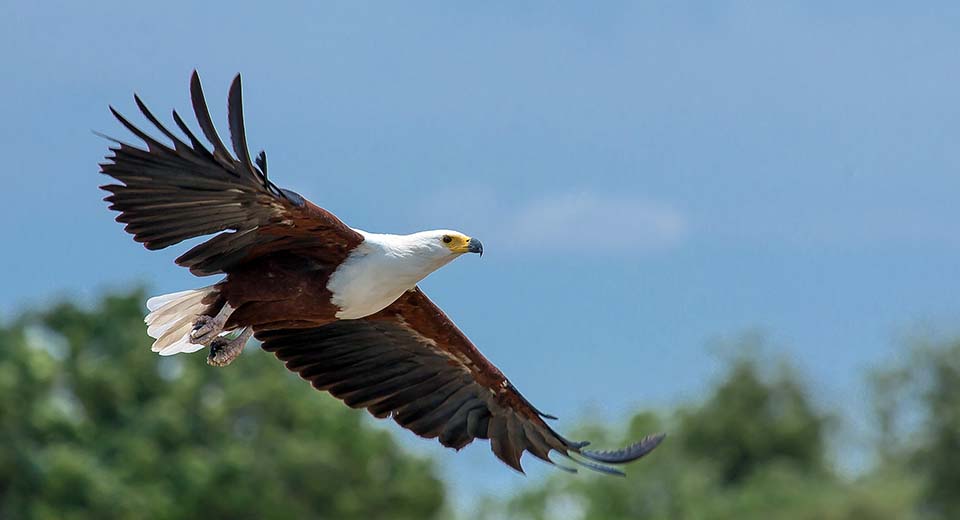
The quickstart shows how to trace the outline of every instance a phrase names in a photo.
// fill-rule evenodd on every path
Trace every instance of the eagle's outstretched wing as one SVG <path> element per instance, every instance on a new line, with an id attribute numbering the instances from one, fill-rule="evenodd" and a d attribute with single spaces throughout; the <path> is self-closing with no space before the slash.
<path id="1" fill-rule="evenodd" d="M 221 233 L 177 258 L 177 263 L 202 276 L 221 273 L 235 265 L 267 253 L 284 250 L 303 250 L 315 255 L 343 256 L 363 240 L 361 235 L 347 226 L 331 213 L 313 204 L 294 192 L 277 187 L 268 178 L 265 152 L 260 152 L 254 164 L 249 155 L 244 128 L 240 75 L 233 80 L 228 97 L 229 124 L 234 157 L 221 140 L 211 120 L 198 75 L 195 70 L 191 78 L 191 98 L 198 123 L 212 150 L 208 150 L 174 110 L 173 117 L 189 144 L 164 127 L 136 95 L 135 101 L 144 116 L 172 143 L 172 147 L 162 143 L 136 127 L 111 106 L 112 113 L 128 129 L 146 143 L 146 150 L 118 141 L 100 171 L 123 183 L 101 186 L 112 195 L 105 198 L 120 214 L 116 220 L 126 224 L 125 229 L 149 249 L 161 249 L 194 237 Z"/>
<path id="2" fill-rule="evenodd" d="M 459 449 L 477 439 L 489 439 L 493 453 L 505 463 L 522 472 L 520 458 L 525 451 L 551 464 L 549 453 L 555 451 L 583 466 L 606 473 L 623 474 L 606 464 L 621 464 L 639 459 L 655 448 L 663 438 L 663 434 L 651 436 L 617 451 L 594 451 L 583 449 L 588 443 L 570 441 L 555 432 L 543 419 L 552 418 L 533 407 L 502 374 L 419 288 L 414 288 L 383 311 L 363 319 L 338 321 L 321 327 L 258 332 L 256 336 L 263 341 L 262 348 L 273 353 L 291 369 L 320 390 L 326 390 L 353 408 L 365 408 L 377 418 L 393 417 L 398 424 L 422 437 L 437 438 L 444 446 Z"/>

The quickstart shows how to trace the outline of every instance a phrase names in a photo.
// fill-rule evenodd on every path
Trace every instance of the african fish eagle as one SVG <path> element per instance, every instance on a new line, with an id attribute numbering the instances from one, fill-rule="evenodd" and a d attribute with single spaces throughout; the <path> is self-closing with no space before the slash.
<path id="1" fill-rule="evenodd" d="M 400 235 L 371 233 L 349 227 L 335 216 L 292 191 L 280 188 L 268 179 L 265 152 L 252 160 L 248 152 L 242 110 L 241 79 L 237 74 L 228 94 L 228 116 L 233 156 L 223 143 L 212 122 L 196 70 L 190 84 L 192 104 L 201 131 L 213 150 L 209 150 L 174 110 L 172 117 L 187 141 L 165 128 L 135 94 L 134 100 L 146 119 L 173 144 L 165 144 L 144 133 L 111 107 L 114 117 L 147 145 L 142 148 L 116 140 L 100 170 L 120 183 L 102 186 L 119 223 L 149 250 L 161 249 L 197 237 L 216 234 L 175 260 L 197 276 L 226 275 L 217 284 L 148 299 L 147 332 L 155 341 L 151 349 L 163 356 L 209 348 L 208 364 L 224 367 L 237 357 L 252 336 L 302 378 L 354 408 L 364 408 L 377 418 L 391 417 L 403 427 L 458 451 L 476 439 L 488 439 L 495 456 L 522 473 L 520 458 L 525 451 L 553 465 L 550 454 L 554 451 L 582 466 L 607 473 L 623 474 L 610 466 L 635 461 L 655 449 L 664 435 L 652 435 L 620 450 L 593 451 L 556 433 L 544 420 L 555 418 L 537 410 L 416 285 L 427 275 L 464 254 L 484 252 L 480 241 L 453 230 L 439 230 Z"/>

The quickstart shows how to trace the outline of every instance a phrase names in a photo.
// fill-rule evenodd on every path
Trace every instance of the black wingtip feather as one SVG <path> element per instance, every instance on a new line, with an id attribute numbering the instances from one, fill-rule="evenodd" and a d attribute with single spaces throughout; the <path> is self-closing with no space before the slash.
<path id="1" fill-rule="evenodd" d="M 93 134 L 99 137 L 110 141 L 121 145 L 121 141 L 117 140 L 117 139 L 105 134 L 95 130 L 90 130 Z M 116 153 L 117 149 L 111 147 L 107 149 L 111 151 L 111 152 Z M 100 165 L 103 166 L 102 162 Z M 112 106 L 111 109 L 112 111 Z"/>
<path id="2" fill-rule="evenodd" d="M 189 155 L 193 155 L 196 153 L 189 147 L 178 137 L 165 127 L 154 114 L 150 111 L 146 105 L 138 95 L 134 94 L 135 103 L 143 115 L 162 133 L 173 142 L 176 150 L 183 154 Z"/>
<path id="3" fill-rule="evenodd" d="M 650 435 L 636 443 L 618 450 L 605 451 L 579 450 L 580 455 L 597 462 L 601 462 L 611 464 L 621 464 L 631 462 L 640 459 L 655 449 L 665 438 L 665 434 L 661 433 L 660 434 Z"/>
<path id="4" fill-rule="evenodd" d="M 199 75 L 194 69 L 191 79 L 190 86 L 191 100 L 197 120 L 203 134 L 211 144 L 213 148 L 213 154 L 216 159 L 228 165 L 234 164 L 234 160 L 220 138 L 212 121 L 203 91 Z"/>
<path id="5" fill-rule="evenodd" d="M 611 475 L 622 477 L 627 476 L 624 472 L 612 467 L 586 460 L 582 460 L 572 457 L 567 458 L 577 464 L 592 470 Z"/>
<path id="6" fill-rule="evenodd" d="M 174 120 L 177 125 L 191 141 L 194 151 L 206 157 L 212 157 L 212 155 L 203 144 L 189 128 L 176 110 L 172 110 L 172 115 Z"/>
<path id="7" fill-rule="evenodd" d="M 158 141 L 147 134 L 134 125 L 126 118 L 110 105 L 109 109 L 116 119 L 125 127 L 145 143 L 150 151 L 162 151 L 168 153 L 174 153 L 174 150 Z M 121 142 L 121 146 L 125 145 Z"/>
<path id="8" fill-rule="evenodd" d="M 228 116 L 231 139 L 235 155 L 248 170 L 256 174 L 251 161 L 247 145 L 243 115 L 242 90 L 242 83 L 240 74 L 237 74 L 234 79 L 230 87 L 228 94 Z M 262 179 L 266 188 L 265 179 Z"/>
<path id="9" fill-rule="evenodd" d="M 262 149 L 257 156 L 255 160 L 256 165 L 260 168 L 265 178 L 268 174 L 267 169 L 267 163 L 266 152 Z"/>
<path id="10" fill-rule="evenodd" d="M 507 383 L 509 388 L 515 391 L 523 403 L 532 409 L 536 414 L 545 419 L 555 420 L 559 419 L 557 417 L 543 412 L 536 407 L 521 393 L 517 389 L 513 384 L 508 381 Z"/>

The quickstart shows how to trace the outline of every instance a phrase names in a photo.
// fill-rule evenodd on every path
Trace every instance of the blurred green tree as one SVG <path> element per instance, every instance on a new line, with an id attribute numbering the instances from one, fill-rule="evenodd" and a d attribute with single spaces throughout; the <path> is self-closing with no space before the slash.
<path id="1" fill-rule="evenodd" d="M 792 465 L 799 471 L 812 474 L 824 473 L 825 445 L 830 418 L 814 409 L 804 388 L 793 370 L 781 363 L 779 371 L 772 377 L 761 372 L 757 360 L 762 355 L 757 349 L 748 347 L 730 361 L 725 379 L 714 389 L 711 397 L 703 404 L 692 409 L 681 410 L 679 427 L 685 450 L 693 456 L 710 460 L 719 472 L 722 484 L 736 484 L 749 477 L 755 472 L 775 463 Z"/>
<path id="2" fill-rule="evenodd" d="M 634 519 L 850 519 L 910 519 L 917 494 L 917 483 L 905 473 L 888 466 L 853 480 L 837 473 L 829 462 L 827 447 L 833 419 L 812 404 L 808 391 L 788 364 L 765 362 L 753 340 L 747 340 L 739 354 L 728 358 L 726 372 L 703 403 L 683 407 L 668 416 L 646 413 L 635 415 L 622 436 L 588 425 L 590 437 L 613 445 L 650 431 L 668 431 L 667 440 L 641 463 L 629 467 L 627 478 L 557 475 L 522 491 L 505 501 L 489 500 L 484 518 L 595 520 Z M 771 372 L 762 366 L 775 366 Z"/>
<path id="3" fill-rule="evenodd" d="M 0 517 L 29 519 L 226 518 L 444 518 L 444 491 L 431 462 L 402 452 L 388 432 L 371 426 L 361 413 L 350 410 L 285 371 L 272 357 L 254 348 L 227 369 L 208 368 L 202 355 L 161 358 L 150 352 L 142 321 L 144 293 L 138 291 L 106 296 L 91 310 L 67 302 L 21 317 L 0 328 Z"/>
<path id="4" fill-rule="evenodd" d="M 917 341 L 912 351 L 898 366 L 875 373 L 872 378 L 875 391 L 875 406 L 881 440 L 882 453 L 888 460 L 888 465 L 897 465 L 915 474 L 923 484 L 918 511 L 928 518 L 960 519 L 960 341 Z"/>
<path id="5" fill-rule="evenodd" d="M 227 369 L 209 368 L 201 355 L 161 358 L 150 353 L 142 322 L 143 291 L 106 296 L 92 309 L 67 302 L 22 316 L 0 327 L 0 518 L 445 518 L 444 489 L 429 461 L 402 452 L 387 432 L 281 369 L 273 358 L 253 348 Z M 629 466 L 627 478 L 557 473 L 504 499 L 488 500 L 475 516 L 480 518 L 557 519 L 721 519 L 734 518 L 845 519 L 960 518 L 960 341 L 922 344 L 896 366 L 873 374 L 877 465 L 857 477 L 845 476 L 834 467 L 829 446 L 836 419 L 813 405 L 808 388 L 788 364 L 767 359 L 754 339 L 747 339 L 726 360 L 726 371 L 703 400 L 665 413 L 640 413 L 620 432 L 587 425 L 580 434 L 611 446 L 653 431 L 668 431 L 667 441 L 640 463 Z"/>

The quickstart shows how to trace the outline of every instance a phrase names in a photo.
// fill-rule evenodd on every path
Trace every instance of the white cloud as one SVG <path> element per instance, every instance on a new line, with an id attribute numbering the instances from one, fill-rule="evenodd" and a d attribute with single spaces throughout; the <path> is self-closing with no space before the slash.
<path id="1" fill-rule="evenodd" d="M 501 231 L 517 245 L 525 245 L 558 250 L 572 251 L 587 248 L 597 251 L 654 250 L 676 245 L 685 237 L 687 230 L 687 221 L 678 210 L 664 203 L 641 198 L 603 195 L 587 192 L 571 194 L 562 194 L 534 201 L 523 206 L 513 215 L 503 222 Z"/>
<path id="2" fill-rule="evenodd" d="M 509 201 L 488 188 L 474 187 L 435 191 L 421 201 L 410 228 L 443 227 L 461 230 L 507 250 L 519 251 L 534 248 L 540 251 L 599 253 L 660 250 L 677 245 L 687 236 L 688 224 L 684 214 L 669 204 L 633 195 L 617 196 L 588 191 L 559 193 L 532 200 Z"/>

